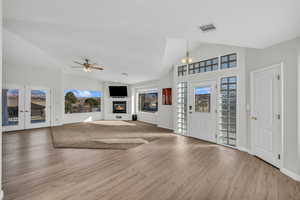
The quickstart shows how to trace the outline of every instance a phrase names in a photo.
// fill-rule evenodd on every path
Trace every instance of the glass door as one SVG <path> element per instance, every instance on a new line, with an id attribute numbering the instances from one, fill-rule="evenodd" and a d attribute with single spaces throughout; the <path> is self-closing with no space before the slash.
<path id="1" fill-rule="evenodd" d="M 27 87 L 26 90 L 25 112 L 25 120 L 26 118 L 25 124 L 26 128 L 36 128 L 50 126 L 50 91 L 49 89 L 41 88 L 32 88 Z"/>
<path id="2" fill-rule="evenodd" d="M 10 86 L 8 87 L 4 87 L 2 90 L 2 123 L 3 131 L 11 131 L 24 129 L 24 99 L 24 90 L 22 87 L 14 86 Z"/>

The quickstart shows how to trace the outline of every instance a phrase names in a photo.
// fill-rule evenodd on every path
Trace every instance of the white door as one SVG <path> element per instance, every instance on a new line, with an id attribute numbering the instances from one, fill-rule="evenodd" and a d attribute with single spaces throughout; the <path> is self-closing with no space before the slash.
<path id="1" fill-rule="evenodd" d="M 5 87 L 2 91 L 2 110 L 3 108 L 2 116 L 3 120 L 2 125 L 4 131 L 11 131 L 50 126 L 50 90 L 45 88 L 28 87 L 12 86 Z"/>
<path id="2" fill-rule="evenodd" d="M 9 131 L 20 130 L 24 129 L 24 88 L 19 86 L 4 86 L 2 90 L 2 123 L 3 131 Z"/>
<path id="3" fill-rule="evenodd" d="M 26 88 L 25 103 L 25 126 L 28 130 L 30 128 L 34 128 L 45 127 L 50 126 L 50 90 L 45 88 L 29 87 Z"/>
<path id="4" fill-rule="evenodd" d="M 252 100 L 251 116 L 252 148 L 253 153 L 264 160 L 278 167 L 279 167 L 280 163 L 281 141 L 281 84 L 280 75 L 281 69 L 281 65 L 277 65 L 258 71 L 252 72 L 251 86 L 252 88 L 251 92 Z"/>
<path id="5" fill-rule="evenodd" d="M 215 91 L 216 82 L 212 81 L 206 81 L 204 82 L 193 83 L 190 85 L 189 92 L 189 136 L 208 141 L 212 142 L 216 142 L 216 111 L 215 113 L 216 107 L 216 89 Z"/>

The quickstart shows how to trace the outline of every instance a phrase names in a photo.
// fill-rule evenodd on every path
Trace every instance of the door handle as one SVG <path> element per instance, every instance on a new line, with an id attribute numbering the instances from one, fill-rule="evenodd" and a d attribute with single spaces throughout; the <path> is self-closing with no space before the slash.
<path id="1" fill-rule="evenodd" d="M 25 112 L 22 110 L 20 110 L 20 112 Z"/>
<path id="2" fill-rule="evenodd" d="M 257 117 L 252 116 L 251 119 L 253 120 L 257 120 Z"/>
<path id="3" fill-rule="evenodd" d="M 27 109 L 25 112 L 29 112 Z"/>

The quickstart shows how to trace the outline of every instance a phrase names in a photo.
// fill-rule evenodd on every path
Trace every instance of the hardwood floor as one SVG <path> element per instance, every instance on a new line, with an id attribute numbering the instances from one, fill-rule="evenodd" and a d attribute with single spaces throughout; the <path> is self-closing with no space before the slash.
<path id="1" fill-rule="evenodd" d="M 280 200 L 300 200 L 300 184 L 284 175 L 266 163 L 246 153 L 220 146 L 181 136 L 160 139 L 128 150 L 54 149 L 52 145 L 51 137 L 49 128 L 22 131 L 3 134 L 4 145 L 3 168 L 5 200 L 104 200 L 194 200 Z"/>

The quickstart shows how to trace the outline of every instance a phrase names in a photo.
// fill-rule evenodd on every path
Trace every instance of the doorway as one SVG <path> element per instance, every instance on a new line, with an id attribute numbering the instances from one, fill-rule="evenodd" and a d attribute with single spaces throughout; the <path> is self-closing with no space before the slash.
<path id="1" fill-rule="evenodd" d="M 216 81 L 202 81 L 204 82 L 191 83 L 189 90 L 189 109 L 188 107 L 189 113 L 189 136 L 200 139 L 212 142 L 216 142 Z"/>
<path id="2" fill-rule="evenodd" d="M 7 86 L 2 89 L 2 126 L 4 131 L 11 131 L 50 126 L 50 90 L 46 88 L 32 87 L 11 86 Z"/>
<path id="3" fill-rule="evenodd" d="M 271 164 L 277 167 L 280 167 L 280 158 L 282 146 L 281 144 L 282 128 L 282 93 L 281 64 L 272 66 L 258 70 L 251 73 L 251 117 L 252 153 L 257 156 L 261 158 Z"/>

